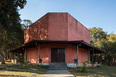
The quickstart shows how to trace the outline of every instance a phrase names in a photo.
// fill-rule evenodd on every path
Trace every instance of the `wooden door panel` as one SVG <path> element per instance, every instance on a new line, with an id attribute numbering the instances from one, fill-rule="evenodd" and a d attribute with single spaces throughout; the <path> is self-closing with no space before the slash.
<path id="1" fill-rule="evenodd" d="M 52 48 L 51 51 L 51 62 L 56 63 L 54 62 L 58 62 L 58 52 L 56 48 Z"/>
<path id="2" fill-rule="evenodd" d="M 65 48 L 51 48 L 51 62 L 54 63 L 61 62 L 65 62 Z"/>
<path id="3" fill-rule="evenodd" d="M 60 47 L 59 52 L 59 56 L 58 54 L 59 58 L 59 62 L 65 62 L 65 49 L 63 48 L 61 49 Z"/>

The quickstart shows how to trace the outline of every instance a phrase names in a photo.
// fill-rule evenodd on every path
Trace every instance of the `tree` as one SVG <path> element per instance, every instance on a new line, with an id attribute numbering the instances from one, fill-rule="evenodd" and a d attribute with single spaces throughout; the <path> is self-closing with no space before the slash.
<path id="1" fill-rule="evenodd" d="M 89 28 L 91 36 L 91 44 L 95 46 L 96 47 L 98 47 L 105 52 L 102 56 L 102 58 L 103 64 L 108 65 L 116 65 L 116 34 L 111 33 L 111 34 L 108 35 L 107 33 L 102 30 L 102 28 L 98 28 L 94 27 L 93 28 Z M 96 57 L 99 59 L 99 56 Z"/>
<path id="2" fill-rule="evenodd" d="M 91 44 L 95 46 L 96 47 L 97 47 L 101 48 L 102 44 L 102 41 L 103 43 L 106 39 L 107 41 L 107 33 L 102 30 L 102 28 L 97 27 L 99 28 L 94 27 L 93 28 L 89 28 L 90 32 L 91 37 L 90 35 L 91 40 Z"/>
<path id="3" fill-rule="evenodd" d="M 116 65 L 116 34 L 111 33 L 107 38 L 108 40 L 104 42 L 103 43 L 102 50 L 104 50 L 106 52 L 104 56 L 105 60 L 104 62 L 106 62 L 104 64 L 112 65 Z"/>
<path id="4" fill-rule="evenodd" d="M 20 21 L 18 10 L 18 8 L 22 8 L 21 9 L 26 5 L 26 0 L 0 0 L 0 51 L 2 62 L 2 64 L 6 63 L 4 61 L 3 49 L 4 50 L 11 48 L 17 44 L 13 44 L 16 43 L 17 43 L 21 44 L 23 40 L 21 42 L 20 40 L 24 37 L 19 35 L 23 34 L 23 27 L 22 29 L 21 25 L 19 21 Z"/>
<path id="5" fill-rule="evenodd" d="M 21 24 L 24 29 L 25 29 L 32 24 L 32 21 L 27 19 L 25 19 L 21 21 Z"/>

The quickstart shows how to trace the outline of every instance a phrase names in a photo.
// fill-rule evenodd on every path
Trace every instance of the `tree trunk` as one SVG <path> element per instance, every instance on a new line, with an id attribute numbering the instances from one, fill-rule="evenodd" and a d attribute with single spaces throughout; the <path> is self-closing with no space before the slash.
<path id="1" fill-rule="evenodd" d="M 1 39 L 2 39 L 0 34 L 0 50 L 1 60 L 1 64 L 5 64 L 4 55 L 2 49 Z"/>

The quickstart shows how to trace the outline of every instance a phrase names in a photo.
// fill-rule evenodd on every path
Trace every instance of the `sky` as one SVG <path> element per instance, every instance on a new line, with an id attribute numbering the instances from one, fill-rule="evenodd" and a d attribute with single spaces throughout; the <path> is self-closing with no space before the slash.
<path id="1" fill-rule="evenodd" d="M 26 19 L 28 19 L 32 21 L 33 22 L 34 22 L 46 14 L 46 13 L 51 12 L 67 12 L 71 15 L 86 27 L 89 28 L 95 27 L 99 27 L 103 29 L 103 31 L 107 32 L 108 34 L 112 33 L 116 34 L 116 0 L 27 0 L 27 4 L 25 5 L 24 9 L 19 10 L 19 12 L 21 20 Z"/>

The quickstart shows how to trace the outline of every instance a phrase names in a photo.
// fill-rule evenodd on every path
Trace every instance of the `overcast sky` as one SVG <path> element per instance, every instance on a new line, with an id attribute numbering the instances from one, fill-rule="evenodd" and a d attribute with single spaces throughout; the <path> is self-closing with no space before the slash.
<path id="1" fill-rule="evenodd" d="M 106 32 L 108 32 L 108 34 L 112 32 L 116 34 L 116 0 L 27 0 L 27 3 L 25 7 L 18 12 L 21 14 L 20 16 L 22 20 L 24 19 L 28 19 L 32 21 L 33 22 L 34 22 L 40 18 L 44 15 L 49 12 L 67 12 L 80 22 L 86 27 L 89 28 L 95 27 L 99 27 L 104 28 L 102 29 Z"/>

